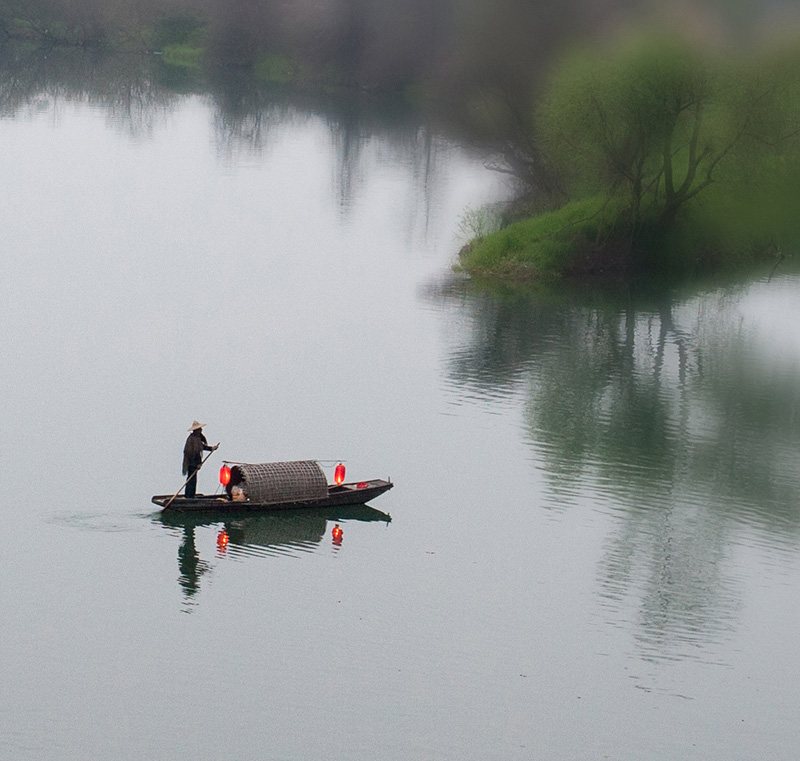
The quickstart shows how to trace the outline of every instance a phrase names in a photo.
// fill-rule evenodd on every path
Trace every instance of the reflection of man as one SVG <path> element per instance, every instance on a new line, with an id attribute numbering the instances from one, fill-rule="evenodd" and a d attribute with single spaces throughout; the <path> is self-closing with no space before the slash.
<path id="1" fill-rule="evenodd" d="M 218 446 L 209 446 L 205 437 L 202 432 L 203 424 L 195 420 L 189 430 L 190 434 L 187 438 L 184 448 L 183 465 L 183 475 L 189 476 L 184 493 L 186 498 L 194 498 L 196 494 L 197 474 L 202 464 L 204 451 L 214 451 Z"/>
<path id="2" fill-rule="evenodd" d="M 183 540 L 178 552 L 178 557 L 180 576 L 178 580 L 183 592 L 186 605 L 185 612 L 190 612 L 190 607 L 193 603 L 193 599 L 200 588 L 200 577 L 212 569 L 206 561 L 201 560 L 195 544 L 195 527 L 191 524 L 183 525 Z"/>

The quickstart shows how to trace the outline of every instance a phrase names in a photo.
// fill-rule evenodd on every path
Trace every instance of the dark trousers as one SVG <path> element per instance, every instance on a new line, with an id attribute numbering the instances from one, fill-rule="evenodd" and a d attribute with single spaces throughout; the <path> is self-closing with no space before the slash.
<path id="1" fill-rule="evenodd" d="M 185 498 L 194 498 L 196 494 L 197 480 L 197 470 L 196 466 L 192 466 L 190 470 L 192 474 L 186 483 L 184 491 Z"/>

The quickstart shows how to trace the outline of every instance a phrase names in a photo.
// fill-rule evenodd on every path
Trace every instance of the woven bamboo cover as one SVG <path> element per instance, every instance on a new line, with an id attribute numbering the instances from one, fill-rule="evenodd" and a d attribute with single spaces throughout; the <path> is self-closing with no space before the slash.
<path id="1" fill-rule="evenodd" d="M 323 471 L 316 461 L 289 461 L 258 464 L 237 465 L 245 483 L 247 496 L 250 501 L 269 504 L 320 499 L 327 497 L 327 481 Z"/>

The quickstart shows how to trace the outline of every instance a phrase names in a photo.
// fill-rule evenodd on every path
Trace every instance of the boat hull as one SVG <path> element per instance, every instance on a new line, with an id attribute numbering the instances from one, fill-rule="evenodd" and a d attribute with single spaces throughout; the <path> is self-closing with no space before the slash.
<path id="1" fill-rule="evenodd" d="M 206 495 L 200 494 L 190 499 L 180 495 L 173 499 L 172 495 L 157 495 L 152 497 L 152 502 L 166 510 L 184 511 L 247 512 L 336 507 L 350 505 L 362 505 L 382 494 L 393 487 L 392 482 L 380 479 L 375 479 L 370 481 L 329 486 L 327 496 L 321 499 L 278 503 L 264 503 L 249 501 L 234 501 L 226 495 Z"/>

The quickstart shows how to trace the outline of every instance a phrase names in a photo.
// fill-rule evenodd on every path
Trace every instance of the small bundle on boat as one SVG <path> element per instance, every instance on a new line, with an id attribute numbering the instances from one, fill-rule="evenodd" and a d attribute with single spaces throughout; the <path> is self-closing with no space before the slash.
<path id="1" fill-rule="evenodd" d="M 318 462 L 310 460 L 252 464 L 235 464 L 230 467 L 230 482 L 225 486 L 228 496 L 236 502 L 244 499 L 264 505 L 324 500 L 328 494 L 328 486 L 326 477 Z"/>

